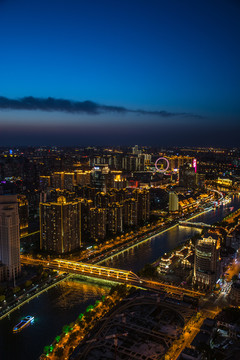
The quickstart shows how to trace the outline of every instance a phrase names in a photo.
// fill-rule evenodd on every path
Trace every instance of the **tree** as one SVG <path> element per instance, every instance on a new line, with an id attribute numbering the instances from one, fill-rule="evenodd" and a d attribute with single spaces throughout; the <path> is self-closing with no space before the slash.
<path id="1" fill-rule="evenodd" d="M 62 329 L 62 331 L 65 335 L 66 334 L 68 333 L 70 329 L 69 325 L 64 325 Z"/>
<path id="2" fill-rule="evenodd" d="M 57 344 L 60 340 L 62 338 L 60 337 L 62 336 L 57 335 L 59 336 L 56 336 L 55 340 Z"/>
<path id="3" fill-rule="evenodd" d="M 83 319 L 84 315 L 83 313 L 80 313 L 78 317 L 79 320 L 81 321 Z"/>
<path id="4" fill-rule="evenodd" d="M 44 354 L 48 355 L 50 352 L 50 346 L 46 345 L 48 346 L 45 346 L 43 351 L 44 353 Z"/>
<path id="5" fill-rule="evenodd" d="M 86 312 L 92 311 L 94 307 L 93 305 L 89 305 L 86 310 Z"/>
<path id="6" fill-rule="evenodd" d="M 5 299 L 5 295 L 0 295 L 0 302 L 4 301 Z"/>
<path id="7" fill-rule="evenodd" d="M 150 264 L 146 264 L 142 270 L 140 271 L 140 275 L 145 277 L 147 278 L 151 278 L 155 277 L 157 272 L 156 271 L 156 267 L 154 267 L 154 266 Z"/>

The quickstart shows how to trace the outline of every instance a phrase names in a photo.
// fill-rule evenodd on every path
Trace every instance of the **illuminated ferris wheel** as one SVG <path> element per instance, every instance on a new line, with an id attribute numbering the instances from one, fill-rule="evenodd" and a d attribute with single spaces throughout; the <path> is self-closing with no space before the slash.
<path id="1" fill-rule="evenodd" d="M 169 163 L 168 159 L 167 159 L 163 157 L 160 157 L 156 160 L 155 165 L 155 170 L 160 173 L 165 173 L 168 169 L 169 167 Z M 165 165 L 164 167 L 164 163 L 165 161 Z"/>

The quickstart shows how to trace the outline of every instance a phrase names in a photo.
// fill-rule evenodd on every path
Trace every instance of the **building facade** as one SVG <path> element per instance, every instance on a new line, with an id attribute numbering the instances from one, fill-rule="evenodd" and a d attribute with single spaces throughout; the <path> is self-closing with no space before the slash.
<path id="1" fill-rule="evenodd" d="M 20 237 L 28 234 L 28 226 L 29 214 L 28 205 L 28 201 L 25 195 L 19 195 L 17 196 L 18 206 L 19 217 L 20 229 Z"/>
<path id="2" fill-rule="evenodd" d="M 194 270 L 194 283 L 195 283 L 203 287 L 210 287 L 214 286 L 217 280 L 219 275 L 220 265 L 220 240 L 214 239 L 211 236 L 207 238 L 199 239 L 195 247 Z"/>
<path id="3" fill-rule="evenodd" d="M 15 279 L 19 275 L 21 271 L 20 256 L 20 246 L 19 223 L 18 204 L 16 195 L 1 195 L 0 198 L 0 260 L 4 267 L 4 279 L 9 280 Z"/>
<path id="4" fill-rule="evenodd" d="M 57 202 L 44 203 L 40 203 L 40 248 L 43 250 L 58 253 L 60 254 L 73 251 L 81 246 L 81 200 L 67 201 L 65 197 L 62 196 L 58 198 Z"/>
<path id="5" fill-rule="evenodd" d="M 169 191 L 169 212 L 178 212 L 179 210 L 179 201 L 178 196 L 175 192 L 171 191 L 170 193 Z"/>

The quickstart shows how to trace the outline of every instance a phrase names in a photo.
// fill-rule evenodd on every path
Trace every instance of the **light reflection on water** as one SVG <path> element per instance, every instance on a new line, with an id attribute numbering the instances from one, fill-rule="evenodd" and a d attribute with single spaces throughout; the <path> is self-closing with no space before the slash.
<path id="1" fill-rule="evenodd" d="M 55 301 L 55 306 L 60 309 L 70 309 L 74 307 L 80 303 L 78 302 L 85 302 L 90 300 L 94 298 L 100 298 L 104 295 L 109 291 L 109 287 L 104 286 L 100 287 L 96 283 L 90 284 L 92 283 L 85 283 L 81 282 L 77 279 L 67 281 L 63 282 L 59 285 L 60 295 Z"/>
<path id="2" fill-rule="evenodd" d="M 86 308 L 89 304 L 93 304 L 104 295 L 108 294 L 110 286 L 87 282 L 74 277 L 70 280 L 63 282 L 36 298 L 13 313 L 7 318 L 3 319 L 0 323 L 0 359 L 3 360 L 34 360 L 38 358 L 42 352 L 45 345 L 49 345 L 56 335 L 60 334 L 63 326 L 70 323 L 76 319 L 80 313 L 84 312 Z M 35 323 L 17 334 L 12 334 L 12 327 L 19 322 L 22 317 L 29 315 L 35 316 Z"/>
<path id="3" fill-rule="evenodd" d="M 196 234 L 200 233 L 202 231 L 195 228 L 179 227 L 177 226 L 169 231 L 155 237 L 146 242 L 142 243 L 135 247 L 108 260 L 103 264 L 110 267 L 123 269 L 132 271 L 137 272 L 147 263 L 151 263 L 155 261 L 166 252 L 168 252 Z"/>

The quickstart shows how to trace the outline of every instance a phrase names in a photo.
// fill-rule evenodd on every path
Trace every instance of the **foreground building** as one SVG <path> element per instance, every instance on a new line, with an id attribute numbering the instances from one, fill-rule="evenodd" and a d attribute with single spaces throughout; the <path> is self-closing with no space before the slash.
<path id="1" fill-rule="evenodd" d="M 58 198 L 57 202 L 41 203 L 39 211 L 40 215 L 40 249 L 47 251 L 55 252 L 60 254 L 72 251 L 79 248 L 81 245 L 81 201 L 77 200 L 73 201 L 67 201 L 65 197 L 62 196 Z"/>
<path id="2" fill-rule="evenodd" d="M 19 224 L 18 203 L 16 195 L 1 195 L 0 198 L 0 262 L 2 263 L 1 270 L 1 280 L 10 280 L 14 279 L 19 275 L 21 271 L 20 256 L 20 247 Z"/>
<path id="3" fill-rule="evenodd" d="M 195 248 L 194 269 L 194 283 L 195 283 L 203 287 L 213 287 L 217 280 L 219 275 L 220 263 L 220 241 L 216 239 L 213 239 L 211 236 L 207 238 L 199 239 L 197 243 Z"/>

